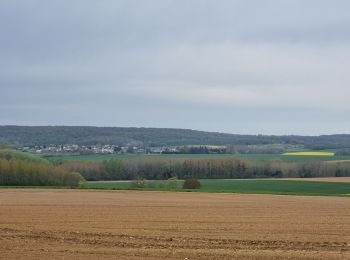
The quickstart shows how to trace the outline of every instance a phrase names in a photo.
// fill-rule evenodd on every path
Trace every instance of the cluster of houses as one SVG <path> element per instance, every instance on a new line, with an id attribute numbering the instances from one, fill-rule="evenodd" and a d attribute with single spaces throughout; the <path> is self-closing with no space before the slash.
<path id="1" fill-rule="evenodd" d="M 63 145 L 47 145 L 31 146 L 21 147 L 17 149 L 24 152 L 28 152 L 36 154 L 48 155 L 69 154 L 107 154 L 120 153 L 137 152 L 141 152 L 145 150 L 137 147 L 110 145 L 89 145 L 89 146 L 73 144 L 67 144 Z"/>
<path id="2" fill-rule="evenodd" d="M 152 153 L 159 154 L 170 151 L 177 152 L 177 148 L 173 147 L 150 147 L 148 148 L 128 145 L 124 146 L 112 145 L 88 145 L 66 144 L 64 145 L 45 145 L 29 146 L 21 147 L 17 148 L 18 150 L 35 154 L 48 155 L 56 155 L 69 154 L 73 155 L 96 154 L 115 154 L 136 153 L 143 154 Z"/>
<path id="3" fill-rule="evenodd" d="M 114 145 L 86 145 L 68 144 L 63 145 L 48 145 L 28 146 L 17 148 L 18 150 L 35 154 L 46 155 L 48 156 L 53 155 L 77 155 L 100 154 L 124 154 L 128 153 L 147 154 L 166 154 L 189 153 L 222 153 L 222 151 L 217 149 L 212 148 L 205 146 L 173 146 L 151 147 L 137 146 L 130 144 L 124 146 Z"/>

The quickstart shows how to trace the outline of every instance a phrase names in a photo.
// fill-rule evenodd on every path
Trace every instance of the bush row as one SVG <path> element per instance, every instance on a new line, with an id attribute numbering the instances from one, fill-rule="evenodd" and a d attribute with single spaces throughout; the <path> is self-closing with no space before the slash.
<path id="1" fill-rule="evenodd" d="M 3 186 L 69 186 L 78 186 L 80 182 L 84 180 L 82 176 L 78 173 L 69 171 L 61 167 L 56 167 L 47 163 L 20 160 L 16 159 L 12 159 L 0 158 L 0 185 Z"/>
<path id="2" fill-rule="evenodd" d="M 166 180 L 172 177 L 176 177 L 180 179 L 187 179 L 194 178 L 201 179 L 244 178 L 258 178 L 275 177 L 279 178 L 288 177 L 322 177 L 345 176 L 350 176 L 350 164 L 342 163 L 318 162 L 303 162 L 303 163 L 275 161 L 258 162 L 233 159 L 209 159 L 205 158 L 191 159 L 177 159 L 155 158 L 141 158 L 132 160 L 122 160 L 114 159 L 101 162 L 69 162 L 63 163 L 60 167 L 68 171 L 80 172 L 85 179 L 94 181 L 101 180 L 131 180 L 138 179 L 161 180 Z"/>

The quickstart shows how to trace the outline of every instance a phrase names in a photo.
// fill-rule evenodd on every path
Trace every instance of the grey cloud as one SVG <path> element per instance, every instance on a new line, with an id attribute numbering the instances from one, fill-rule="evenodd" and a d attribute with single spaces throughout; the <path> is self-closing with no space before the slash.
<path id="1" fill-rule="evenodd" d="M 0 2 L 0 89 L 2 94 L 0 124 L 65 124 L 182 127 L 230 132 L 251 133 L 329 133 L 350 131 L 350 126 L 345 118 L 350 109 L 347 99 L 350 94 L 348 69 L 350 65 L 350 17 L 348 13 L 350 3 L 345 0 L 283 0 L 191 1 L 149 0 L 102 1 L 82 0 L 69 1 L 63 0 L 21 0 L 5 0 Z M 206 120 L 206 115 L 211 115 L 211 121 Z"/>

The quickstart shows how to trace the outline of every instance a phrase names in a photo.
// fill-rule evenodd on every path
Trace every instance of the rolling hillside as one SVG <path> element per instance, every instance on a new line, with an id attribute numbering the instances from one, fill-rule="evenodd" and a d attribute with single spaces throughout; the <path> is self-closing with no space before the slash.
<path id="1" fill-rule="evenodd" d="M 278 136 L 256 135 L 241 135 L 183 129 L 157 128 L 98 127 L 76 126 L 0 126 L 0 143 L 16 146 L 31 145 L 60 144 L 78 144 L 82 145 L 99 144 L 126 144 L 132 142 L 137 143 L 141 142 L 151 146 L 174 145 L 214 144 L 218 145 L 235 144 L 270 144 L 275 143 L 300 144 L 310 149 L 325 149 L 350 147 L 350 135 L 297 136 Z"/>

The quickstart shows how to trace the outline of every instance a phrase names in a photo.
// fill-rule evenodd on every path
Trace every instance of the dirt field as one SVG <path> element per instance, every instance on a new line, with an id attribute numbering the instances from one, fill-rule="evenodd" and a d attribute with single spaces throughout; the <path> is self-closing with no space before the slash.
<path id="1" fill-rule="evenodd" d="M 350 199 L 339 197 L 314 197 L 191 193 L 108 191 L 0 189 L 0 259 L 287 259 L 350 259 Z"/>

